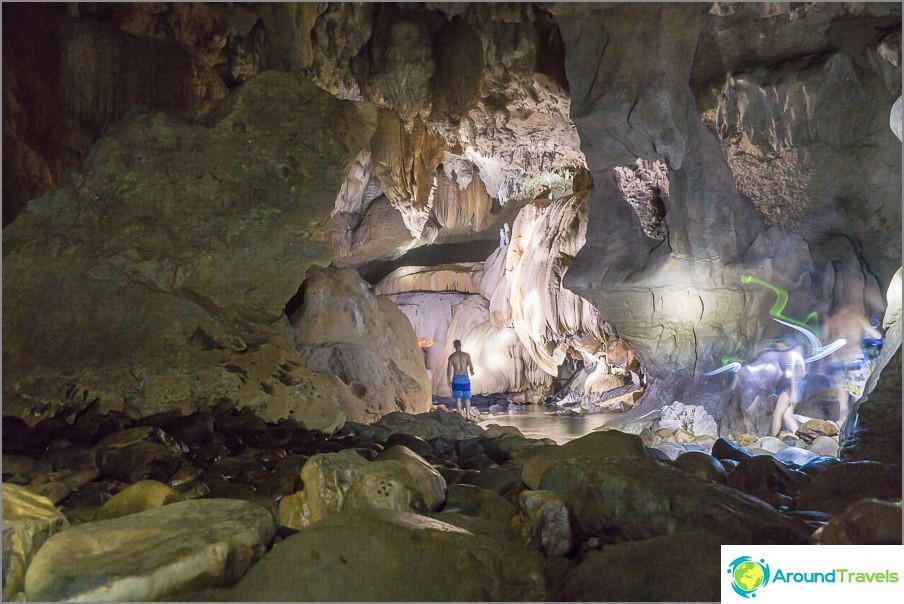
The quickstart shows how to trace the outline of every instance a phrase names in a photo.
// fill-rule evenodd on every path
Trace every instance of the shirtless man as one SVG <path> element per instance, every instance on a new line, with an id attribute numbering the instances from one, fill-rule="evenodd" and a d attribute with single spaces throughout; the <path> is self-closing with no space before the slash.
<path id="1" fill-rule="evenodd" d="M 461 350 L 461 344 L 460 340 L 454 340 L 453 345 L 455 351 L 449 357 L 447 367 L 447 373 L 452 392 L 452 396 L 455 398 L 457 411 L 461 414 L 461 400 L 465 399 L 465 417 L 470 419 L 470 402 L 471 396 L 469 374 L 474 376 L 474 370 L 470 355 Z"/>

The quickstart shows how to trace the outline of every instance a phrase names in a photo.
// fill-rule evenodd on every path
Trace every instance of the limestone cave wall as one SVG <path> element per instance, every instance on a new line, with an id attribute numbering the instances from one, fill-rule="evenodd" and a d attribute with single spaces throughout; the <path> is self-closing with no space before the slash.
<path id="1" fill-rule="evenodd" d="M 885 292 L 901 262 L 901 143 L 889 126 L 891 107 L 901 93 L 901 6 L 893 3 L 531 4 L 428 3 L 168 4 L 5 4 L 3 11 L 3 320 L 4 412 L 31 421 L 95 404 L 139 416 L 170 408 L 209 408 L 224 400 L 276 419 L 292 415 L 329 432 L 348 418 L 369 422 L 392 410 L 425 410 L 432 394 L 445 395 L 444 364 L 453 338 L 465 341 L 484 372 L 474 383 L 480 392 L 510 392 L 541 401 L 565 357 L 582 359 L 593 377 L 583 382 L 600 394 L 633 380 L 646 388 L 635 416 L 676 400 L 703 405 L 718 418 L 724 406 L 728 375 L 704 376 L 730 359 L 751 360 L 766 343 L 791 332 L 775 320 L 776 290 L 788 294 L 780 314 L 814 330 L 839 305 L 866 316 L 882 316 Z M 421 337 L 435 341 L 426 354 L 416 346 Z"/>

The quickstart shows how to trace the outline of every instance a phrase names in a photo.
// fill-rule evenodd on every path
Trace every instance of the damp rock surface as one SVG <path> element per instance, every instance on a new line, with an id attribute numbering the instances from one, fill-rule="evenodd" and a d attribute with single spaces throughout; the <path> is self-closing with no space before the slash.
<path id="1" fill-rule="evenodd" d="M 229 586 L 235 583 L 264 552 L 274 533 L 274 524 L 267 511 L 253 504 L 229 500 L 202 500 L 177 503 L 120 518 L 84 524 L 58 534 L 56 539 L 47 541 L 29 567 L 25 579 L 25 592 L 30 601 L 91 600 L 153 600 L 199 589 Z"/>

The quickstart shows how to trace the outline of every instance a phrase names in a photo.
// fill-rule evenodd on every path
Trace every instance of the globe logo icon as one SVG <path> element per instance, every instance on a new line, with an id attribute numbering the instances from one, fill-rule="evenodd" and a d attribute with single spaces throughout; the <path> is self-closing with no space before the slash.
<path id="1" fill-rule="evenodd" d="M 756 561 L 748 556 L 741 556 L 732 561 L 727 570 L 732 579 L 732 588 L 739 595 L 745 598 L 751 598 L 756 597 L 756 591 L 768 584 L 770 577 L 770 570 L 768 564 L 763 560 Z"/>

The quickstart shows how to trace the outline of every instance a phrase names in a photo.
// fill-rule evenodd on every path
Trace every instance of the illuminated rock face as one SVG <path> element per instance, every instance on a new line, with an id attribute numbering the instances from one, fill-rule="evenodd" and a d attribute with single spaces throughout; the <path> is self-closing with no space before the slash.
<path id="1" fill-rule="evenodd" d="M 475 393 L 510 392 L 529 392 L 528 398 L 534 400 L 546 390 L 568 353 L 582 359 L 587 367 L 581 388 L 596 396 L 624 384 L 624 380 L 610 375 L 612 364 L 627 368 L 627 354 L 617 354 L 618 340 L 602 322 L 594 306 L 561 286 L 562 277 L 573 255 L 582 247 L 586 225 L 587 192 L 563 197 L 556 201 L 535 201 L 522 209 L 514 223 L 509 244 L 499 247 L 485 262 L 429 267 L 406 267 L 396 270 L 377 285 L 376 292 L 389 295 L 409 317 L 419 338 L 434 342 L 425 352 L 427 364 L 432 373 L 434 395 L 449 396 L 450 390 L 446 374 L 446 362 L 454 339 L 462 340 L 463 349 L 471 355 L 478 370 L 471 383 Z"/>
<path id="2" fill-rule="evenodd" d="M 329 270 L 312 270 L 304 285 L 304 301 L 292 315 L 297 350 L 311 368 L 331 375 L 339 391 L 338 402 L 349 420 L 361 422 L 373 421 L 392 411 L 419 413 L 429 410 L 431 403 L 430 388 L 423 359 L 418 349 L 415 334 L 405 317 L 389 299 L 375 295 L 353 269 Z"/>
<path id="3" fill-rule="evenodd" d="M 846 70 L 846 59 L 829 55 L 796 79 L 790 66 L 787 83 L 766 75 L 779 58 L 795 57 L 831 28 L 832 20 L 842 17 L 840 7 L 798 11 L 789 24 L 787 16 L 769 15 L 751 29 L 751 7 L 743 7 L 737 15 L 724 15 L 703 5 L 639 6 L 620 5 L 584 11 L 565 6 L 554 8 L 564 41 L 574 120 L 596 185 L 590 197 L 586 244 L 578 252 L 564 278 L 564 286 L 588 300 L 631 347 L 653 384 L 644 401 L 657 407 L 675 400 L 705 405 L 710 413 L 721 412 L 720 393 L 728 387 L 718 379 L 702 380 L 701 373 L 722 365 L 725 358 L 749 359 L 759 344 L 788 331 L 769 317 L 777 295 L 765 287 L 740 281 L 745 273 L 767 282 L 788 294 L 787 315 L 802 321 L 813 311 L 823 321 L 834 299 L 864 315 L 881 311 L 880 290 L 900 263 L 900 243 L 882 243 L 884 235 L 855 235 L 858 240 L 870 242 L 862 252 L 831 233 L 846 221 L 843 208 L 853 198 L 884 206 L 869 217 L 896 227 L 864 226 L 879 233 L 898 231 L 900 207 L 887 201 L 900 198 L 899 151 L 878 154 L 894 162 L 887 170 L 878 156 L 863 164 L 879 186 L 837 180 L 858 171 L 830 163 L 793 181 L 800 188 L 808 222 L 798 222 L 796 232 L 766 225 L 796 226 L 749 199 L 770 191 L 755 175 L 771 181 L 776 173 L 766 168 L 769 144 L 789 158 L 829 152 L 843 141 L 860 140 L 872 154 L 874 140 L 883 149 L 896 140 L 885 124 L 894 96 L 881 92 L 882 103 L 856 101 L 862 91 L 840 94 L 833 87 L 854 86 L 826 74 Z M 638 159 L 663 161 L 668 170 L 669 194 L 665 204 L 666 243 L 660 243 L 646 235 L 611 175 L 613 169 L 631 165 Z M 749 96 L 750 111 L 737 91 L 741 82 L 725 93 L 719 113 L 705 91 L 743 60 L 748 50 L 763 69 L 752 68 L 743 85 L 758 92 L 764 77 L 777 81 L 774 97 L 796 103 L 803 80 L 816 103 L 801 121 L 778 122 L 789 117 L 781 101 L 765 93 Z M 886 71 L 879 60 L 871 74 L 865 76 L 870 90 L 880 90 Z M 880 33 L 864 42 L 866 56 L 883 45 Z M 713 56 L 700 54 L 692 39 L 711 46 Z M 832 193 L 815 195 L 810 176 Z M 865 261 L 877 267 L 879 280 L 860 267 Z M 776 44 L 760 46 L 763 35 L 776 35 Z M 884 16 L 877 12 L 862 19 L 877 24 Z M 740 157 L 759 170 L 741 170 Z M 760 29 L 759 37 L 739 32 Z"/>

